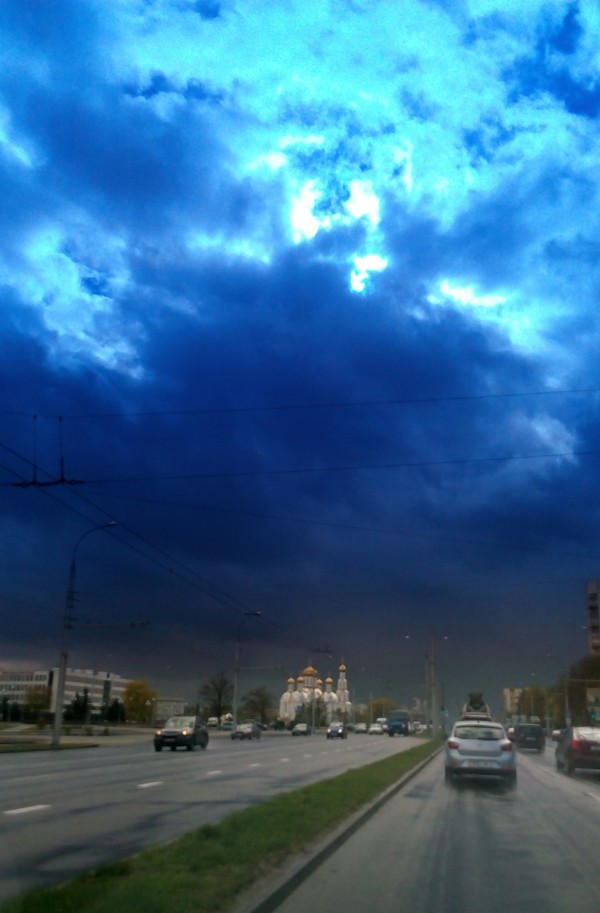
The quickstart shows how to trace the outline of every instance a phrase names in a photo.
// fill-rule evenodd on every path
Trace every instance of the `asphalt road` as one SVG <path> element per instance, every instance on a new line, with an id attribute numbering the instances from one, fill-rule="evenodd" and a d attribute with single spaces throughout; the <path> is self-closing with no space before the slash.
<path id="1" fill-rule="evenodd" d="M 549 744 L 544 755 L 519 754 L 519 783 L 514 791 L 494 781 L 469 780 L 448 787 L 444 782 L 442 756 L 435 759 L 277 907 L 277 913 L 306 913 L 307 909 L 327 913 L 490 913 L 593 913 L 600 910 L 600 774 L 579 772 L 571 779 L 554 769 L 554 746 Z"/>
<path id="2" fill-rule="evenodd" d="M 33 887 L 48 886 L 68 880 L 76 874 L 171 839 L 202 824 L 217 822 L 229 813 L 281 793 L 368 763 L 417 744 L 418 739 L 350 734 L 347 740 L 326 740 L 325 736 L 296 737 L 286 734 L 267 734 L 258 741 L 233 741 L 224 734 L 212 738 L 206 751 L 154 752 L 151 735 L 131 743 L 109 738 L 100 747 L 69 751 L 0 755 L 0 899 L 16 896 Z"/>

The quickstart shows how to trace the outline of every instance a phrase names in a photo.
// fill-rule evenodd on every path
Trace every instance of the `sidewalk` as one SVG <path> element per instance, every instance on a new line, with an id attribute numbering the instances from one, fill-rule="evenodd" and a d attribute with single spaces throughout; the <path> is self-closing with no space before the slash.
<path id="1" fill-rule="evenodd" d="M 154 729 L 147 727 L 99 725 L 65 727 L 60 738 L 61 744 L 72 746 L 90 747 L 114 741 L 115 744 L 128 744 L 147 741 L 151 742 Z M 34 725 L 22 724 L 12 724 L 0 727 L 0 750 L 3 745 L 34 745 L 40 748 L 44 746 L 50 747 L 52 740 L 52 728 L 48 727 L 41 729 Z"/>

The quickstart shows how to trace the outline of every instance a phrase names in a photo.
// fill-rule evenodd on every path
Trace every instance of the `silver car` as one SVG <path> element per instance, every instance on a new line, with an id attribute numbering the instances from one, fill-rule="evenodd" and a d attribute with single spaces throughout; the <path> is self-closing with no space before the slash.
<path id="1" fill-rule="evenodd" d="M 479 775 L 501 777 L 510 785 L 515 785 L 517 777 L 515 749 L 502 725 L 493 721 L 475 720 L 462 720 L 455 723 L 450 736 L 446 741 L 445 752 L 445 779 L 449 784 L 456 777 L 467 775 Z"/>

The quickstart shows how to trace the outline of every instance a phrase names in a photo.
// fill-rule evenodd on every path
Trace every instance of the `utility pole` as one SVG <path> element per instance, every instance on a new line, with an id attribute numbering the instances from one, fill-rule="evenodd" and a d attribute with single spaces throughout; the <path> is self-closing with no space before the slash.
<path id="1" fill-rule="evenodd" d="M 73 549 L 68 579 L 63 627 L 63 634 L 59 664 L 52 740 L 51 744 L 55 747 L 59 747 L 62 724 L 65 685 L 68 659 L 68 632 L 73 628 L 75 595 L 76 559 L 78 549 L 83 539 L 91 533 L 116 526 L 114 521 L 92 527 L 79 536 Z"/>
<path id="2" fill-rule="evenodd" d="M 241 629 L 246 620 L 250 617 L 259 617 L 263 614 L 260 610 L 253 612 L 245 612 L 239 623 L 237 630 L 235 651 L 234 674 L 232 712 L 234 728 L 237 725 L 239 679 L 241 648 Z"/>

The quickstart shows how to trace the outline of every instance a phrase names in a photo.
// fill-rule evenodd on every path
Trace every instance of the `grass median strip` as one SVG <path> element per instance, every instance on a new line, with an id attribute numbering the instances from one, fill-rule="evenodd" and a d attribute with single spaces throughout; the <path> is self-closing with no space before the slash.
<path id="1" fill-rule="evenodd" d="M 129 913 L 137 909 L 149 913 L 216 913 L 227 910 L 242 892 L 293 854 L 307 849 L 319 838 L 378 795 L 439 748 L 439 741 L 431 740 L 385 759 L 302 788 L 232 814 L 216 825 L 206 825 L 166 845 L 158 846 L 116 863 L 104 866 L 56 888 L 37 890 L 0 905 L 0 913 Z"/>

